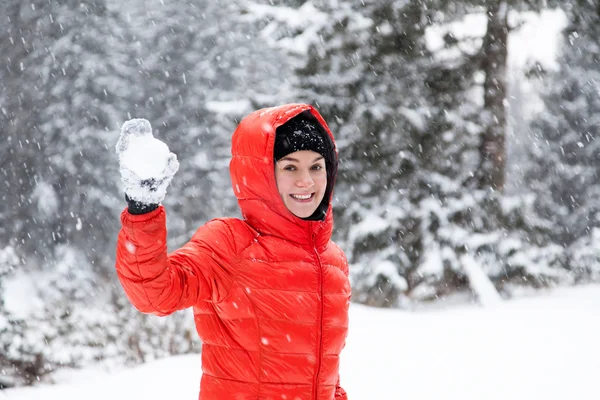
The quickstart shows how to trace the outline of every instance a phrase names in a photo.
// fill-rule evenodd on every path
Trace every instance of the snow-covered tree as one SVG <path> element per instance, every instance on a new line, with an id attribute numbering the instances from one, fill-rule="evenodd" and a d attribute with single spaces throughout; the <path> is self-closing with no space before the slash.
<path id="1" fill-rule="evenodd" d="M 16 317 L 11 311 L 7 309 L 5 301 L 5 285 L 16 269 L 20 265 L 20 261 L 14 248 L 10 246 L 0 249 L 0 369 L 2 372 L 0 375 L 0 390 L 4 388 L 26 383 L 30 383 L 35 380 L 36 376 L 44 375 L 44 366 L 39 353 L 35 354 L 23 354 L 21 343 L 24 335 L 28 328 L 26 321 Z"/>
<path id="2" fill-rule="evenodd" d="M 0 34 L 0 47 L 3 54 L 0 102 L 3 144 L 0 149 L 1 171 L 5 179 L 0 212 L 4 220 L 11 220 L 13 224 L 1 224 L 0 237 L 15 244 L 29 260 L 52 258 L 56 244 L 69 244 L 84 249 L 90 261 L 98 266 L 109 263 L 110 245 L 116 224 L 114 207 L 118 192 L 114 155 L 106 150 L 114 145 L 116 123 L 127 115 L 129 105 L 138 101 L 134 85 L 137 67 L 122 46 L 130 40 L 122 19 L 106 9 L 103 1 L 8 1 L 2 3 L 3 22 Z"/>
<path id="3" fill-rule="evenodd" d="M 341 158 L 339 182 L 336 192 L 338 197 L 337 217 L 338 239 L 344 243 L 353 264 L 354 285 L 358 300 L 377 305 L 396 305 L 399 297 L 414 290 L 423 283 L 424 274 L 418 270 L 427 252 L 420 230 L 425 227 L 418 213 L 418 204 L 434 193 L 444 192 L 449 187 L 460 188 L 460 174 L 466 179 L 468 168 L 460 168 L 468 151 L 476 151 L 476 135 L 480 128 L 467 119 L 479 109 L 465 93 L 474 83 L 468 72 L 469 64 L 461 60 L 453 65 L 443 62 L 432 62 L 434 56 L 428 48 L 425 38 L 426 31 L 434 22 L 434 15 L 419 2 L 369 1 L 359 3 L 341 2 L 323 8 L 332 23 L 325 25 L 320 33 L 322 40 L 313 44 L 305 66 L 299 72 L 305 98 L 319 106 L 327 117 L 337 137 Z"/>
<path id="4" fill-rule="evenodd" d="M 122 15 L 108 8 L 104 1 L 63 2 L 41 1 L 5 1 L 0 6 L 3 22 L 0 28 L 0 47 L 4 55 L 0 63 L 0 122 L 3 141 L 0 145 L 0 172 L 4 179 L 0 215 L 1 221 L 12 221 L 0 225 L 0 240 L 12 244 L 20 267 L 38 290 L 30 296 L 39 298 L 45 305 L 21 320 L 3 318 L 10 324 L 3 324 L 2 347 L 3 360 L 8 360 L 7 373 L 15 376 L 13 384 L 33 382 L 60 365 L 79 366 L 91 361 L 120 356 L 105 341 L 110 327 L 116 328 L 121 321 L 106 313 L 114 275 L 114 243 L 119 225 L 118 214 L 124 205 L 114 149 L 120 124 L 132 115 L 147 97 L 146 78 L 140 72 L 143 68 L 136 56 L 132 31 Z M 140 318 L 140 329 L 157 333 L 165 330 L 148 323 L 150 318 Z M 117 347 L 124 355 L 128 352 L 125 344 Z"/>
<path id="5" fill-rule="evenodd" d="M 542 80 L 545 108 L 533 121 L 530 127 L 531 144 L 529 154 L 532 161 L 527 170 L 526 181 L 536 195 L 536 213 L 548 221 L 547 237 L 564 247 L 574 246 L 568 252 L 567 268 L 572 271 L 574 279 L 588 279 L 598 275 L 599 269 L 596 256 L 589 258 L 586 266 L 581 260 L 592 255 L 585 247 L 595 248 L 593 237 L 598 236 L 596 231 L 600 226 L 600 207 L 597 200 L 600 194 L 600 176 L 598 165 L 600 159 L 599 130 L 597 122 L 600 118 L 600 96 L 596 86 L 600 78 L 600 43 L 599 36 L 600 6 L 597 2 L 577 1 L 564 6 L 569 20 L 569 25 L 564 33 L 559 57 L 560 68 L 557 72 L 532 74 L 534 78 Z"/>
<path id="6" fill-rule="evenodd" d="M 517 2 L 447 2 L 395 1 L 317 2 L 320 12 L 327 15 L 327 21 L 313 38 L 306 62 L 299 72 L 303 98 L 321 108 L 338 138 L 341 157 L 339 183 L 337 187 L 337 238 L 349 252 L 357 300 L 384 306 L 396 306 L 401 298 L 427 299 L 467 287 L 477 291 L 466 266 L 478 264 L 499 288 L 509 281 L 544 283 L 561 273 L 555 252 L 548 252 L 547 267 L 533 271 L 524 261 L 538 258 L 537 242 L 531 250 L 526 235 L 520 234 L 525 223 L 536 228 L 543 222 L 528 220 L 525 213 L 531 209 L 527 200 L 503 197 L 506 120 L 504 106 L 506 93 L 504 89 L 508 6 L 515 6 Z M 431 48 L 427 38 L 432 31 L 461 20 L 468 12 L 487 15 L 488 30 L 484 36 L 457 37 L 447 28 L 441 48 Z M 308 28 L 292 33 L 308 41 Z M 475 264 L 469 262 L 464 256 L 477 260 Z M 322 20 L 315 13 L 312 20 Z"/>
<path id="7" fill-rule="evenodd" d="M 600 76 L 598 65 L 600 58 L 600 43 L 598 39 L 600 14 L 593 5 L 587 2 L 579 2 L 569 13 L 570 24 L 565 33 L 561 50 L 560 60 L 561 68 L 555 73 L 539 77 L 545 81 L 544 97 L 546 108 L 534 121 L 531 127 L 532 148 L 531 155 L 534 159 L 529 176 L 530 182 L 538 195 L 537 202 L 539 212 L 553 223 L 552 236 L 561 244 L 568 245 L 595 227 L 599 227 L 599 208 L 597 200 L 600 189 L 600 175 L 598 169 L 600 146 L 598 142 L 598 125 L 595 118 L 600 118 L 600 96 L 596 87 Z"/>
<path id="8" fill-rule="evenodd" d="M 45 306 L 37 309 L 15 333 L 18 359 L 26 363 L 35 356 L 38 375 L 63 365 L 81 366 L 96 360 L 114 358 L 130 362 L 195 350 L 192 336 L 193 320 L 182 313 L 163 319 L 142 315 L 122 302 L 127 300 L 114 279 L 114 241 L 118 232 L 119 214 L 125 205 L 118 177 L 115 147 L 120 125 L 128 118 L 143 117 L 152 121 L 155 135 L 168 142 L 183 163 L 165 202 L 169 211 L 170 247 L 182 245 L 199 225 L 211 218 L 234 214 L 237 210 L 229 179 L 230 138 L 238 120 L 256 107 L 279 102 L 282 86 L 277 74 L 291 70 L 286 59 L 268 47 L 243 14 L 245 5 L 235 1 L 194 3 L 131 1 L 124 9 L 122 3 L 110 0 L 75 2 L 9 0 L 0 4 L 0 46 L 5 56 L 0 62 L 0 118 L 3 140 L 0 144 L 0 176 L 4 176 L 0 217 L 13 223 L 0 225 L 0 239 L 14 245 L 24 271 L 35 284 L 35 294 Z"/>

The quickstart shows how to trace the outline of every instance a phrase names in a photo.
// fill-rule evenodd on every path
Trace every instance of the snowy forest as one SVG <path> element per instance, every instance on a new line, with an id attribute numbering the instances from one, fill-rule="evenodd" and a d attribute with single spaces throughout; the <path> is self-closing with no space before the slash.
<path id="1" fill-rule="evenodd" d="M 164 318 L 142 315 L 130 305 L 115 275 L 115 244 L 125 203 L 114 149 L 122 123 L 131 118 L 146 118 L 181 161 L 164 203 L 168 213 L 169 249 L 183 245 L 200 225 L 216 217 L 240 216 L 229 178 L 230 137 L 240 119 L 255 109 L 291 102 L 310 102 L 321 112 L 339 142 L 340 168 L 334 199 L 335 226 L 334 239 L 348 255 L 354 302 L 377 307 L 405 309 L 455 296 L 482 302 L 482 284 L 491 284 L 500 297 L 509 299 L 526 290 L 600 282 L 600 142 L 596 143 L 600 118 L 600 0 L 218 0 L 130 0 L 2 0 L 0 8 L 0 388 L 34 384 L 47 379 L 59 368 L 79 368 L 99 363 L 133 365 L 166 356 L 200 351 L 193 320 L 186 311 Z M 544 58 L 522 50 L 524 33 L 531 19 L 551 18 L 555 34 L 529 38 L 552 55 Z"/>

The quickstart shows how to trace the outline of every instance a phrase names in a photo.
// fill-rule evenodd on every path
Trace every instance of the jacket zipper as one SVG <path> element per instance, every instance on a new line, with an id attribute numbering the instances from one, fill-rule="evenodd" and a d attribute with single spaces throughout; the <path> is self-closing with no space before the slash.
<path id="1" fill-rule="evenodd" d="M 322 266 L 318 252 L 315 245 L 315 239 L 314 234 L 311 234 L 312 240 L 313 250 L 318 264 L 319 270 L 320 309 L 319 322 L 319 341 L 317 363 L 317 368 L 314 381 L 314 400 L 318 400 L 318 380 L 321 366 L 323 334 L 323 314 L 324 310 L 323 289 L 323 285 Z"/>

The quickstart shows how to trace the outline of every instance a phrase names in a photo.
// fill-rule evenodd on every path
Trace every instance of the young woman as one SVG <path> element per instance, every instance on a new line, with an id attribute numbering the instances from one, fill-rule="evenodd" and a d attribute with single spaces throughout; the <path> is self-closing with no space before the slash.
<path id="1" fill-rule="evenodd" d="M 121 215 L 122 227 L 118 238 L 116 264 L 118 276 L 130 301 L 139 311 L 164 316 L 192 306 L 196 327 L 202 342 L 202 372 L 199 400 L 301 400 L 342 400 L 348 398 L 339 380 L 339 357 L 347 336 L 350 289 L 347 262 L 343 252 L 330 239 L 333 226 L 331 202 L 338 160 L 333 136 L 322 117 L 312 106 L 305 104 L 290 104 L 253 112 L 242 120 L 232 136 L 231 182 L 244 219 L 214 219 L 199 228 L 187 244 L 169 254 L 166 247 L 165 209 L 160 205 L 167 187 L 178 168 L 177 159 L 162 142 L 153 149 L 165 148 L 167 153 L 160 157 L 148 149 L 153 136 L 146 120 L 132 120 L 124 123 L 117 149 L 128 205 Z M 144 171 L 144 162 L 160 172 Z M 164 163 L 157 170 L 156 162 Z"/>

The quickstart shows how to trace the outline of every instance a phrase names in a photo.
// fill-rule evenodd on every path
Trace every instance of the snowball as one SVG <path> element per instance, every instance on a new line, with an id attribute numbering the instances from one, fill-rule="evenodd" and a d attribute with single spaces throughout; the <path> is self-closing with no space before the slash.
<path id="1" fill-rule="evenodd" d="M 127 121 L 123 124 L 121 130 L 123 134 L 127 134 L 133 136 L 143 136 L 147 135 L 150 136 L 152 131 L 151 125 L 149 121 L 145 119 L 141 118 L 136 118 Z"/>
<path id="2" fill-rule="evenodd" d="M 131 136 L 127 148 L 121 155 L 121 164 L 128 169 L 135 173 L 140 179 L 157 178 L 163 174 L 170 152 L 166 144 L 159 140 L 149 136 Z"/>

